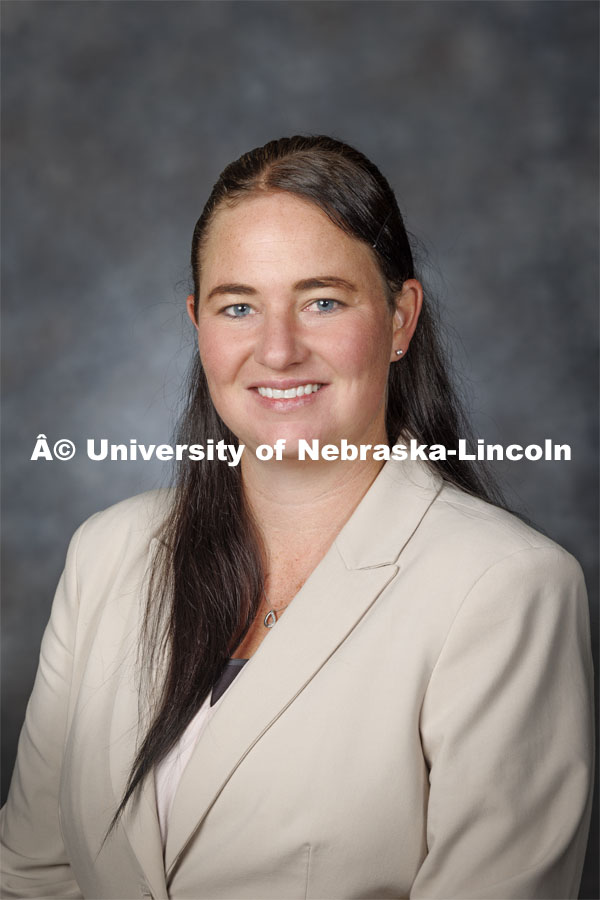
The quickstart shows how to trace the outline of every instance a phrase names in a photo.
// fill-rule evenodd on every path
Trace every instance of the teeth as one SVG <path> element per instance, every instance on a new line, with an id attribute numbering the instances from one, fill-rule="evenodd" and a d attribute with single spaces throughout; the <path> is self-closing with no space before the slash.
<path id="1" fill-rule="evenodd" d="M 283 390 L 279 389 L 273 389 L 269 387 L 258 387 L 258 392 L 261 396 L 276 399 L 292 399 L 298 397 L 304 396 L 317 391 L 323 385 L 314 383 L 316 384 L 311 384 L 301 385 L 297 387 Z"/>

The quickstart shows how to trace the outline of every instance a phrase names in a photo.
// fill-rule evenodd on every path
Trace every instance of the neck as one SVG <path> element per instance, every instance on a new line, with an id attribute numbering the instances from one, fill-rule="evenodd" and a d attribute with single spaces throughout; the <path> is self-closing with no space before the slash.
<path id="1" fill-rule="evenodd" d="M 245 494 L 256 520 L 260 526 L 270 560 L 282 554 L 289 557 L 306 553 L 312 556 L 311 548 L 318 548 L 323 555 L 371 485 L 383 465 L 375 460 L 302 462 L 295 460 L 261 462 L 249 455 L 242 464 L 242 476 Z"/>
<path id="2" fill-rule="evenodd" d="M 337 535 L 380 471 L 381 463 L 372 461 L 314 462 L 309 463 L 287 460 L 271 463 L 260 462 L 248 454 L 242 464 L 242 477 L 244 493 L 261 532 L 264 553 L 265 591 L 264 603 L 251 629 L 235 652 L 236 656 L 244 658 L 254 654 L 268 631 L 264 624 L 264 617 L 270 608 L 276 610 L 275 621 L 283 614 L 312 572 L 327 552 Z"/>

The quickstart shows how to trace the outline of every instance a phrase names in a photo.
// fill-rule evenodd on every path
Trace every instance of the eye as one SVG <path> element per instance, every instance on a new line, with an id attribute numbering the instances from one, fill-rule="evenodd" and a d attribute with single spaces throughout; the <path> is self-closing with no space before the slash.
<path id="1" fill-rule="evenodd" d="M 253 310 L 249 304 L 235 304 L 225 307 L 222 311 L 223 314 L 229 317 L 236 318 L 246 317 Z"/>
<path id="2" fill-rule="evenodd" d="M 322 298 L 324 299 L 319 299 L 313 302 L 311 306 L 315 307 L 318 312 L 327 313 L 332 312 L 343 305 L 337 300 Z"/>

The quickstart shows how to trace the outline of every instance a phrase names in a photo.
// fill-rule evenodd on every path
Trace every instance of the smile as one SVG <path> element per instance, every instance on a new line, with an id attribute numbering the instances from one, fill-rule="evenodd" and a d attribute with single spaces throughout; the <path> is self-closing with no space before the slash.
<path id="1" fill-rule="evenodd" d="M 305 396 L 318 391 L 322 386 L 322 384 L 310 384 L 300 385 L 292 388 L 284 389 L 277 389 L 269 387 L 257 387 L 258 392 L 261 396 L 274 399 L 292 399 L 298 397 Z"/>

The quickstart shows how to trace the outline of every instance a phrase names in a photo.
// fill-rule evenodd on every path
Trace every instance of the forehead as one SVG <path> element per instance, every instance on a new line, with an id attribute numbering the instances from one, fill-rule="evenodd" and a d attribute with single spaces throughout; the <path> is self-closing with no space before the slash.
<path id="1" fill-rule="evenodd" d="M 320 274 L 338 275 L 364 287 L 376 285 L 383 288 L 383 279 L 374 255 L 365 243 L 346 234 L 315 204 L 284 192 L 251 196 L 231 207 L 220 207 L 212 220 L 201 255 L 202 287 L 210 290 L 210 284 L 222 281 L 297 281 Z"/>

